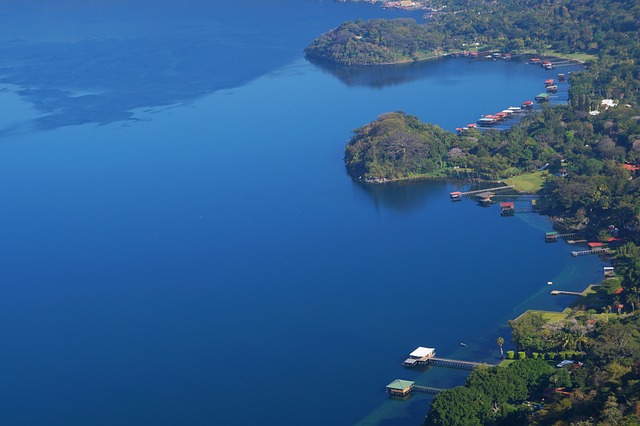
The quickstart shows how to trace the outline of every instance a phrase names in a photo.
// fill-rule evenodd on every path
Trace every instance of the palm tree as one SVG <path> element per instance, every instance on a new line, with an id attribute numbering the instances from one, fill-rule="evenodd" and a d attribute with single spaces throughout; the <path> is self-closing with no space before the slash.
<path id="1" fill-rule="evenodd" d="M 632 311 L 635 311 L 635 307 L 636 305 L 640 300 L 640 292 L 638 288 L 639 287 L 634 286 L 630 288 L 626 294 L 626 301 L 631 305 L 632 309 Z"/>
<path id="2" fill-rule="evenodd" d="M 500 351 L 500 358 L 503 359 L 504 359 L 503 349 L 504 339 L 505 338 L 499 337 L 498 336 L 497 343 L 498 344 Z"/>

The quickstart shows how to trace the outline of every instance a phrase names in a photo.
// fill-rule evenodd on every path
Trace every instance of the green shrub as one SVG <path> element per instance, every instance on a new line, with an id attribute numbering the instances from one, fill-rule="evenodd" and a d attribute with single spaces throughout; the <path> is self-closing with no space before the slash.
<path id="1" fill-rule="evenodd" d="M 545 358 L 545 353 L 540 353 L 539 356 L 541 360 L 544 360 Z"/>
<path id="2" fill-rule="evenodd" d="M 547 355 L 547 359 L 552 360 L 556 359 L 555 358 L 555 353 L 551 352 L 548 352 Z"/>
<path id="3" fill-rule="evenodd" d="M 521 351 L 519 351 L 518 354 L 518 359 L 525 359 L 526 357 L 526 353 Z"/>
<path id="4" fill-rule="evenodd" d="M 566 356 L 566 352 L 563 351 L 559 353 L 559 356 L 561 360 L 565 360 L 567 358 Z"/>
<path id="5" fill-rule="evenodd" d="M 535 352 L 533 352 L 533 354 L 532 354 L 534 359 L 537 359 L 539 357 L 539 353 Z"/>
<path id="6" fill-rule="evenodd" d="M 514 359 L 515 352 L 513 350 L 509 350 L 508 352 L 507 350 L 507 358 L 510 359 Z"/>

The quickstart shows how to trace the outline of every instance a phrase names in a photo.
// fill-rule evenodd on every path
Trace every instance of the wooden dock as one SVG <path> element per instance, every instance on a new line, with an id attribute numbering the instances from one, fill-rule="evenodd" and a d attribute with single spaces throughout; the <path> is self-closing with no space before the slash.
<path id="1" fill-rule="evenodd" d="M 539 195 L 531 194 L 495 194 L 494 197 L 495 198 L 513 199 L 520 200 L 537 200 L 539 199 Z"/>
<path id="2" fill-rule="evenodd" d="M 545 235 L 545 241 L 548 242 L 556 242 L 560 238 L 567 239 L 565 238 L 575 237 L 581 235 L 581 234 L 576 232 L 574 233 L 565 233 L 561 234 L 554 231 L 552 232 L 547 232 Z"/>
<path id="3" fill-rule="evenodd" d="M 513 189 L 513 186 L 509 185 L 498 187 L 492 188 L 488 188 L 477 190 L 462 192 L 459 193 L 461 197 L 469 196 L 484 193 L 489 193 L 497 191 L 509 189 Z"/>
<path id="4" fill-rule="evenodd" d="M 486 367 L 492 367 L 496 364 L 491 364 L 476 362 L 451 359 L 433 357 L 426 360 L 425 364 L 433 366 L 449 368 L 469 370 L 473 370 L 474 368 L 483 366 Z"/>
<path id="5" fill-rule="evenodd" d="M 443 391 L 445 389 L 424 386 L 414 385 L 412 388 L 413 391 L 422 393 L 433 394 L 437 394 Z"/>
<path id="6" fill-rule="evenodd" d="M 580 292 L 571 291 L 557 290 L 553 290 L 550 294 L 555 296 L 556 295 L 563 295 L 576 296 L 580 296 L 583 294 Z"/>
<path id="7" fill-rule="evenodd" d="M 595 249 L 579 251 L 572 251 L 572 256 L 575 257 L 588 255 L 599 254 L 607 254 L 611 253 L 611 250 L 607 248 L 597 248 Z"/>

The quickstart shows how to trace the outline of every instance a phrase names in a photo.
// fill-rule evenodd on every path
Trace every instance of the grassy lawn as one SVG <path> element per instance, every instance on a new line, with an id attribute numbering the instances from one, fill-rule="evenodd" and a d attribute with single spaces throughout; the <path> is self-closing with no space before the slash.
<path id="1" fill-rule="evenodd" d="M 536 172 L 526 173 L 521 175 L 506 179 L 505 182 L 510 185 L 513 185 L 515 189 L 519 192 L 530 193 L 535 193 L 539 191 L 542 187 L 542 185 L 546 177 L 549 174 L 547 170 L 540 172 Z"/>
<path id="2" fill-rule="evenodd" d="M 514 360 L 504 359 L 497 365 L 500 367 L 507 367 L 514 362 L 515 362 L 515 358 Z"/>
<path id="3" fill-rule="evenodd" d="M 564 58 L 572 59 L 580 61 L 596 60 L 597 56 L 595 55 L 583 53 L 562 53 L 551 50 L 549 50 L 545 53 L 547 54 Z"/>
<path id="4" fill-rule="evenodd" d="M 541 313 L 544 319 L 548 322 L 558 322 L 563 320 L 567 318 L 567 316 L 573 311 L 569 308 L 565 308 L 562 312 L 547 311 L 539 310 L 529 310 L 526 312 L 532 312 Z"/>

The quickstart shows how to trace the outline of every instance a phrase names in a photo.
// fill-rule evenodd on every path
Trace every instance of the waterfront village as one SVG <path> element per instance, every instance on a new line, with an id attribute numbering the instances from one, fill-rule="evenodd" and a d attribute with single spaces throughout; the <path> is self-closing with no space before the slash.
<path id="1" fill-rule="evenodd" d="M 441 14 L 426 27 L 407 20 L 347 22 L 315 40 L 307 50 L 308 57 L 344 65 L 388 65 L 440 57 L 437 52 L 495 60 L 506 55 L 528 55 L 528 62 L 554 70 L 564 65 L 558 59 L 546 64 L 549 56 L 584 62 L 584 69 L 570 74 L 561 69 L 541 83 L 541 91 L 533 100 L 499 110 L 450 132 L 401 111 L 383 113 L 374 121 L 357 129 L 345 149 L 345 165 L 349 176 L 366 184 L 387 184 L 393 181 L 432 178 L 481 183 L 478 188 L 453 190 L 450 200 L 474 199 L 482 208 L 498 204 L 502 217 L 539 212 L 551 217 L 555 227 L 544 234 L 545 243 L 564 241 L 577 247 L 569 253 L 578 263 L 583 256 L 603 256 L 606 263 L 598 282 L 581 282 L 568 289 L 562 283 L 546 282 L 549 297 L 574 297 L 561 312 L 528 310 L 509 322 L 510 336 L 493 336 L 495 361 L 481 365 L 471 352 L 462 360 L 436 356 L 437 342 L 416 340 L 415 346 L 404 348 L 409 354 L 402 364 L 408 369 L 451 368 L 470 370 L 464 385 L 448 389 L 433 388 L 427 377 L 406 372 L 408 377 L 388 378 L 387 392 L 391 398 L 407 398 L 416 393 L 434 394 L 424 425 L 550 425 L 559 426 L 640 425 L 640 184 L 640 3 L 636 0 L 559 0 L 551 3 L 528 0 L 505 0 L 498 2 L 466 2 L 464 11 Z M 388 8 L 428 10 L 427 1 L 398 1 L 352 0 L 379 4 Z M 567 103 L 552 102 L 566 87 Z"/>
<path id="2" fill-rule="evenodd" d="M 392 1 L 388 0 L 335 0 L 338 2 L 363 2 L 373 4 L 378 4 L 385 8 L 389 9 L 412 10 L 426 10 L 430 12 L 436 12 L 442 9 L 440 8 L 435 8 L 430 6 L 430 2 L 426 0 L 415 0 L 417 1 L 409 0 Z"/>

